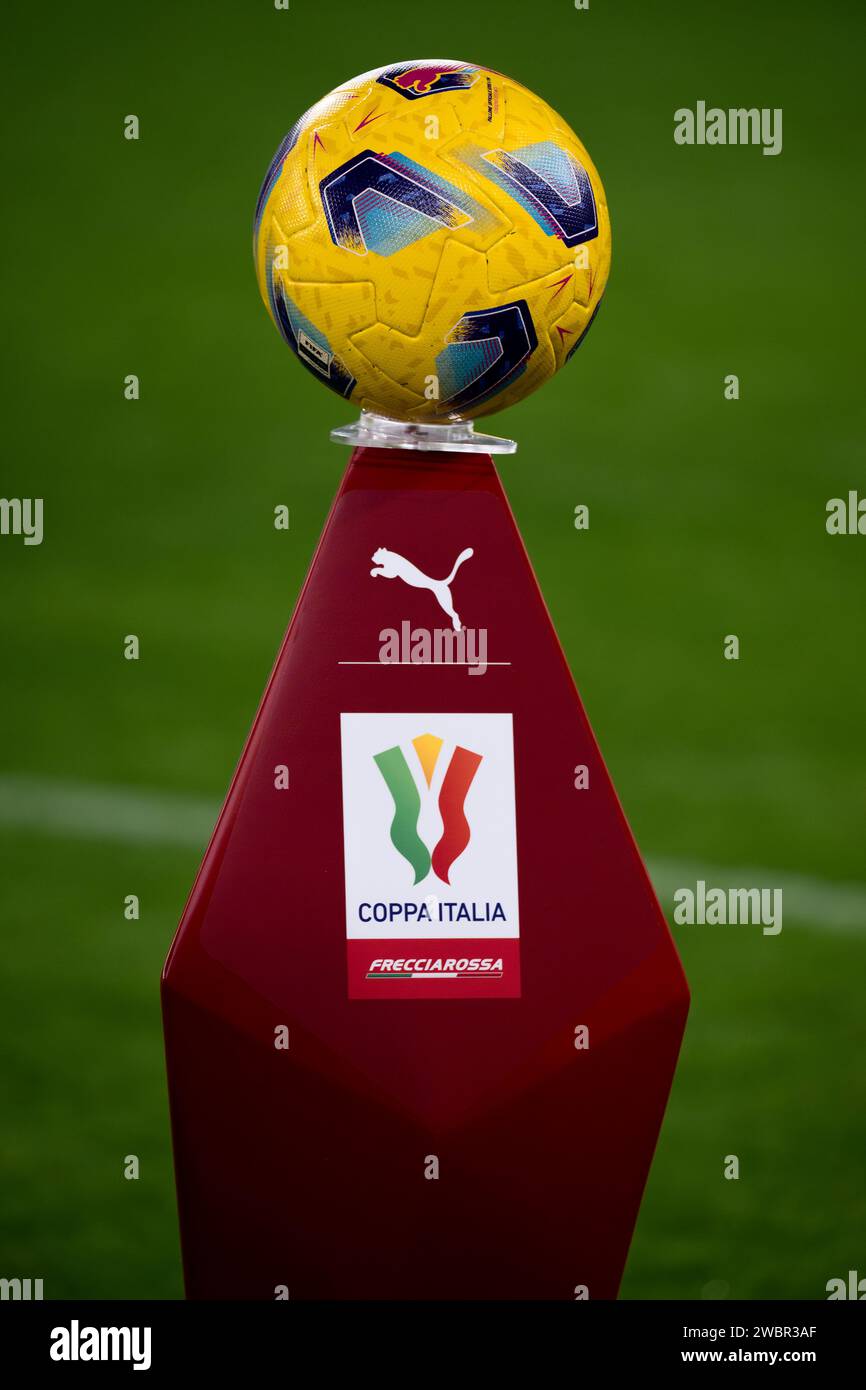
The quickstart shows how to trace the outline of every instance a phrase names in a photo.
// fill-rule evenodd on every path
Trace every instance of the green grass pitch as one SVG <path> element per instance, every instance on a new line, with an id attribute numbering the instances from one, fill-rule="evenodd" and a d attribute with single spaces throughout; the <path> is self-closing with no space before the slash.
<path id="1" fill-rule="evenodd" d="M 353 409 L 311 384 L 279 339 L 257 297 L 249 244 L 254 197 L 274 147 L 297 114 L 348 75 L 437 49 L 512 73 L 566 114 L 602 171 L 613 219 L 613 274 L 586 347 L 547 388 L 489 426 L 521 441 L 502 475 L 582 696 L 641 849 L 654 859 L 786 873 L 832 884 L 865 882 L 864 538 L 826 535 L 825 502 L 866 483 L 863 461 L 862 9 L 852 3 L 701 6 L 503 2 L 479 7 L 437 0 L 432 44 L 430 7 L 375 0 L 375 20 L 352 8 L 293 0 L 289 12 L 239 4 L 55 7 L 49 14 L 15 0 L 7 17 L 4 245 L 3 495 L 45 498 L 45 541 L 38 548 L 0 537 L 2 1015 L 0 1273 L 44 1278 L 46 1297 L 180 1297 L 181 1287 L 157 988 L 159 970 L 204 848 L 199 832 L 157 838 L 23 815 L 11 781 L 112 788 L 220 803 L 347 456 L 326 437 Z M 676 928 L 694 1002 L 683 1051 L 623 1286 L 623 1297 L 813 1298 L 866 1257 L 864 1010 L 866 919 L 841 931 L 818 899 L 814 917 L 766 938 L 753 928 Z M 697 102 L 784 108 L 784 149 L 676 147 L 672 113 Z M 122 637 L 140 634 L 141 661 L 121 660 Z M 142 920 L 124 921 L 123 896 L 140 894 Z M 740 661 L 722 660 L 724 634 L 740 635 Z M 287 534 L 270 525 L 276 503 L 292 509 Z M 122 1179 L 125 1154 L 141 1157 L 140 1181 Z M 123 400 L 123 377 L 140 375 L 141 400 Z M 142 121 L 137 144 L 121 138 L 128 112 Z M 722 1178 L 727 1153 L 740 1155 L 740 1181 Z M 723 399 L 725 374 L 740 376 L 740 400 Z M 590 506 L 590 530 L 573 530 L 576 504 Z"/>

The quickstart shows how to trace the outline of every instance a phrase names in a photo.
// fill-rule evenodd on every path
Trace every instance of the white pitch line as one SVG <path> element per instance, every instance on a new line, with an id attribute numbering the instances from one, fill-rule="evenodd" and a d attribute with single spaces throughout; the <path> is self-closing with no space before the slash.
<path id="1" fill-rule="evenodd" d="M 75 838 L 191 848 L 203 851 L 220 811 L 219 802 L 180 793 L 62 781 L 25 775 L 0 775 L 0 827 Z M 674 891 L 703 879 L 710 888 L 781 888 L 783 893 L 783 924 L 793 921 L 820 930 L 854 933 L 866 932 L 866 884 L 826 880 L 764 867 L 721 866 L 697 861 L 649 856 L 646 863 L 661 904 L 670 912 Z"/>
<path id="2" fill-rule="evenodd" d="M 767 867 L 710 865 L 693 860 L 678 860 L 649 856 L 647 866 L 660 902 L 669 913 L 672 909 L 674 892 L 681 888 L 693 888 L 698 880 L 703 880 L 708 888 L 762 888 L 782 890 L 783 930 L 789 920 L 820 930 L 853 933 L 866 932 L 866 885 L 854 882 L 821 879 Z M 676 930 L 688 933 L 692 928 L 684 925 Z"/>
<path id="3" fill-rule="evenodd" d="M 203 849 L 215 824 L 220 807 L 218 803 L 202 798 L 130 787 L 105 786 L 16 775 L 0 775 L 0 827 L 21 828 L 78 838 L 184 846 Z"/>

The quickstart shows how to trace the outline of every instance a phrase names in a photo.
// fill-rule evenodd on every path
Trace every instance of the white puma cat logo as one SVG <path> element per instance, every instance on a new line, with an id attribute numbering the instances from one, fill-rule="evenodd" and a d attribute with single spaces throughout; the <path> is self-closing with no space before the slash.
<path id="1" fill-rule="evenodd" d="M 454 608 L 449 587 L 462 563 L 474 555 L 472 547 L 465 549 L 459 554 L 449 575 L 445 579 L 437 580 L 427 576 L 411 562 L 400 555 L 381 547 L 373 554 L 372 558 L 376 565 L 370 572 L 373 577 L 399 578 L 412 587 L 429 589 L 447 615 L 451 618 L 453 630 L 458 633 L 462 630 L 460 620 Z"/>

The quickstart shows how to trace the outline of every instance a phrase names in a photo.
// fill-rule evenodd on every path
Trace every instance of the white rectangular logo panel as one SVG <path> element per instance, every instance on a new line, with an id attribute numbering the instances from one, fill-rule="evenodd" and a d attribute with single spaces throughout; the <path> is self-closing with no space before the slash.
<path id="1" fill-rule="evenodd" d="M 341 715 L 342 776 L 347 933 L 351 997 L 513 997 L 519 993 L 519 927 L 512 716 L 508 713 L 345 713 Z"/>

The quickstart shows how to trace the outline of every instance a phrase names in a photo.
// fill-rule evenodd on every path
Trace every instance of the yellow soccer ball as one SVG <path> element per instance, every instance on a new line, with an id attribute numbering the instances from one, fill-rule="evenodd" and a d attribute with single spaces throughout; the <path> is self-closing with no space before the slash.
<path id="1" fill-rule="evenodd" d="M 261 294 L 282 336 L 311 374 L 360 407 L 399 420 L 431 422 L 476 418 L 512 404 L 540 386 L 572 355 L 594 318 L 608 279 L 612 243 L 608 209 L 598 173 L 579 139 L 558 114 L 521 84 L 480 66 L 449 60 L 418 60 L 371 71 L 340 86 L 305 113 L 282 140 L 261 188 L 255 214 L 254 251 Z"/>

